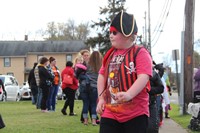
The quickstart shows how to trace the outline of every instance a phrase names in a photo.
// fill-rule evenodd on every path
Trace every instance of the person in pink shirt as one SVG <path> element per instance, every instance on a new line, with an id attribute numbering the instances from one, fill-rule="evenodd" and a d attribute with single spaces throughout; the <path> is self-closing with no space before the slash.
<path id="1" fill-rule="evenodd" d="M 110 39 L 112 46 L 107 52 L 104 57 L 102 66 L 99 72 L 97 87 L 98 89 L 98 102 L 96 110 L 101 115 L 100 128 L 100 133 L 111 133 L 109 132 L 118 133 L 145 133 L 147 130 L 149 111 L 149 97 L 148 92 L 150 89 L 150 84 L 149 79 L 152 75 L 152 61 L 149 52 L 143 47 L 138 46 L 135 44 L 136 36 L 138 30 L 134 16 L 125 12 L 121 11 L 115 17 L 112 21 L 110 28 Z"/>

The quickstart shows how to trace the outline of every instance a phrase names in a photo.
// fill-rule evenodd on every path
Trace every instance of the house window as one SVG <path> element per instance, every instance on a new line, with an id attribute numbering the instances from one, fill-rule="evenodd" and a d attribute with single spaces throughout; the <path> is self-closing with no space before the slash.
<path id="1" fill-rule="evenodd" d="M 4 67 L 10 67 L 11 65 L 11 59 L 9 57 L 5 57 L 4 60 Z"/>
<path id="2" fill-rule="evenodd" d="M 68 61 L 72 61 L 72 55 L 70 54 L 69 53 L 66 57 L 67 62 Z"/>

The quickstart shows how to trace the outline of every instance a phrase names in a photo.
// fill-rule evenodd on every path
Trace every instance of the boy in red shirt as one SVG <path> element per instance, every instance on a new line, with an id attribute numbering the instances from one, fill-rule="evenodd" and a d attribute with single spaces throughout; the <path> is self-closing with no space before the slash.
<path id="1" fill-rule="evenodd" d="M 137 27 L 136 22 L 133 15 L 121 11 L 121 12 L 116 15 L 111 24 L 110 29 L 110 40 L 113 47 L 105 54 L 103 64 L 99 72 L 98 82 L 97 85 L 98 89 L 99 99 L 97 107 L 97 111 L 101 116 L 100 129 L 100 133 L 108 133 L 112 132 L 119 133 L 145 133 L 147 128 L 149 112 L 149 98 L 148 91 L 149 79 L 152 75 L 152 62 L 149 52 L 144 48 L 140 48 L 138 52 L 137 50 L 139 47 L 135 43 L 137 31 Z M 137 52 L 137 56 L 134 58 Z"/>

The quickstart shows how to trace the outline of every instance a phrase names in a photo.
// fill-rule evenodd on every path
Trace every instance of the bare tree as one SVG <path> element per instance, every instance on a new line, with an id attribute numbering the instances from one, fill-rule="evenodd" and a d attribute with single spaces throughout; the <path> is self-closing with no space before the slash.
<path id="1" fill-rule="evenodd" d="M 89 35 L 90 31 L 89 30 L 89 23 L 84 23 L 86 24 L 81 23 L 77 28 L 76 26 L 76 30 L 75 28 L 77 34 L 77 38 L 78 40 L 82 40 L 85 41 L 86 40 L 88 35 Z"/>
<path id="2" fill-rule="evenodd" d="M 57 26 L 58 30 L 58 35 L 57 36 L 58 40 L 66 40 L 65 34 L 66 28 L 66 24 L 64 23 L 60 23 L 56 24 L 59 26 Z"/>
<path id="3" fill-rule="evenodd" d="M 74 20 L 71 19 L 70 18 L 66 24 L 66 28 L 65 35 L 67 38 L 67 40 L 76 40 L 75 34 L 75 30 L 76 28 Z"/>
<path id="4" fill-rule="evenodd" d="M 50 36 L 46 39 L 49 40 L 56 40 L 57 38 L 57 33 L 58 33 L 56 24 L 54 23 L 56 22 L 50 22 L 47 24 L 47 28 L 46 33 Z"/>
<path id="5" fill-rule="evenodd" d="M 46 35 L 47 37 L 43 39 L 48 40 L 80 40 L 85 41 L 88 36 L 90 32 L 89 27 L 89 23 L 81 23 L 81 24 L 77 26 L 75 25 L 75 21 L 71 19 L 70 19 L 66 22 L 68 23 L 59 23 L 55 24 L 55 22 L 50 22 L 47 24 L 47 28 L 44 35 L 42 36 Z"/>

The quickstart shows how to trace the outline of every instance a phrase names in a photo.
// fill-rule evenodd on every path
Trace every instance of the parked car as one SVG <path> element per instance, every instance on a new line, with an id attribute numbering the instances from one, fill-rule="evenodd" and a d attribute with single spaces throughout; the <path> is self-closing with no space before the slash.
<path id="1" fill-rule="evenodd" d="M 20 92 L 20 88 L 18 83 L 15 77 L 10 75 L 0 75 L 0 79 L 2 80 L 5 87 L 5 92 L 1 94 L 0 95 L 0 101 L 5 101 L 10 100 L 19 101 L 21 98 Z"/>
<path id="2" fill-rule="evenodd" d="M 20 91 L 21 99 L 31 99 L 32 97 L 31 89 L 30 88 L 28 82 L 24 82 L 22 88 L 21 86 Z"/>
<path id="3" fill-rule="evenodd" d="M 57 100 L 63 100 L 64 98 L 64 94 L 60 85 L 58 91 L 57 96 Z"/>
<path id="4" fill-rule="evenodd" d="M 31 99 L 32 97 L 31 89 L 30 88 L 28 82 L 24 82 L 22 88 L 21 86 L 20 91 L 21 99 Z M 59 100 L 63 100 L 63 94 L 62 89 L 59 85 L 59 87 L 57 95 L 57 99 Z"/>

